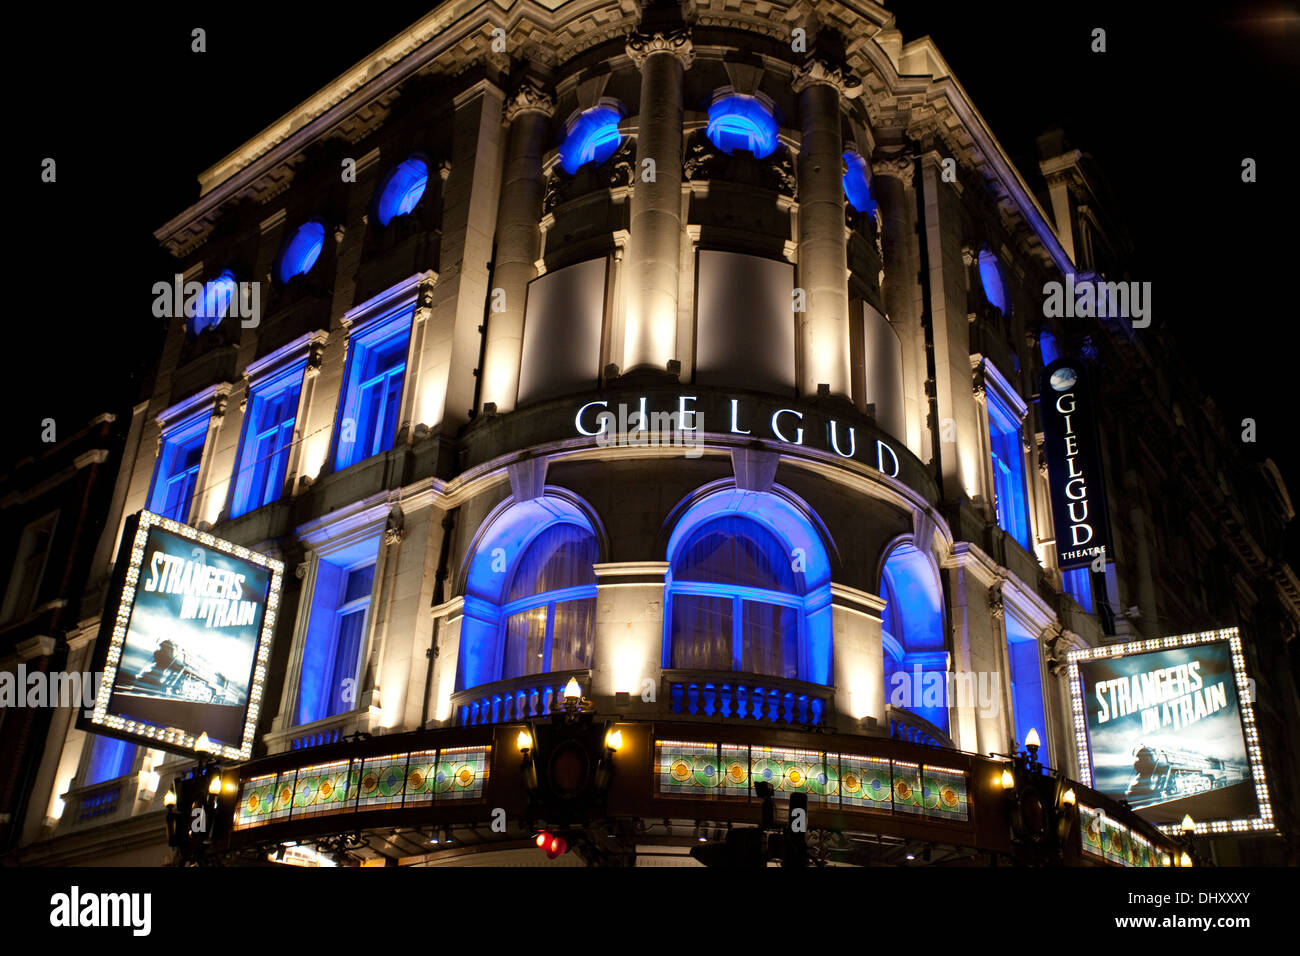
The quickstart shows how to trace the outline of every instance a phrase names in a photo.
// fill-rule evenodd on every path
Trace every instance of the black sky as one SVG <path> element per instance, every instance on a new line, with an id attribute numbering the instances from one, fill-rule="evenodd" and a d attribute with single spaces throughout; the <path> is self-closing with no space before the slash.
<path id="1" fill-rule="evenodd" d="M 1300 502 L 1300 452 L 1296 448 L 1292 326 L 1297 320 L 1295 121 L 1300 57 L 1300 4 L 1269 0 L 1216 4 L 1100 2 L 898 3 L 888 3 L 906 40 L 929 34 L 1027 181 L 1037 185 L 1035 137 L 1052 124 L 1062 125 L 1075 146 L 1093 154 L 1108 175 L 1138 252 L 1133 278 L 1153 282 L 1153 322 L 1172 329 L 1183 353 L 1231 423 L 1250 416 L 1258 421 L 1258 445 L 1242 449 L 1253 458 L 1273 457 Z M 18 267 L 7 278 L 20 293 L 8 319 L 13 338 L 4 383 L 8 421 L 0 468 L 38 449 L 42 419 L 54 418 L 64 435 L 101 410 L 128 411 L 161 338 L 150 312 L 152 284 L 174 272 L 151 232 L 198 198 L 196 175 L 422 15 L 431 5 L 392 3 L 336 7 L 229 3 L 145 12 L 109 6 L 74 18 L 57 4 L 33 5 L 23 32 L 10 33 L 12 96 L 21 134 L 4 158 L 19 198 L 8 225 Z M 58 183 L 40 183 L 41 160 L 57 159 Z M 1257 159 L 1259 182 L 1241 182 L 1241 160 Z M 207 53 L 191 53 L 191 30 L 207 31 Z M 1091 53 L 1092 30 L 1106 29 L 1107 52 Z"/>

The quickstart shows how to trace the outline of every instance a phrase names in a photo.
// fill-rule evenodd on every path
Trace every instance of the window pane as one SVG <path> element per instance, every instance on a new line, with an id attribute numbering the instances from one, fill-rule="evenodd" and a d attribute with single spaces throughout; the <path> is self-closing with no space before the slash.
<path id="1" fill-rule="evenodd" d="M 592 564 L 598 560 L 598 546 L 594 535 L 588 530 L 572 524 L 556 524 L 545 530 L 534 539 L 517 565 L 507 596 L 507 602 L 562 588 L 597 584 Z"/>
<path id="2" fill-rule="evenodd" d="M 355 709 L 358 693 L 356 683 L 361 643 L 364 633 L 366 610 L 362 608 L 340 614 L 336 651 L 328 691 L 330 703 L 327 716 L 334 716 Z M 345 686 L 347 680 L 354 682 Z"/>
<path id="3" fill-rule="evenodd" d="M 354 570 L 348 573 L 346 584 L 341 604 L 347 604 L 362 598 L 368 598 L 372 592 L 375 567 L 373 564 L 366 567 Z"/>
<path id="4" fill-rule="evenodd" d="M 126 775 L 130 772 L 134 764 L 136 746 L 125 741 L 96 734 L 93 738 L 92 751 L 86 774 L 85 785 L 90 786 Z"/>
<path id="5" fill-rule="evenodd" d="M 798 628 L 796 611 L 792 608 L 752 601 L 744 601 L 742 613 L 742 656 L 741 671 L 793 679 L 798 678 Z"/>
<path id="6" fill-rule="evenodd" d="M 673 568 L 673 579 L 733 584 L 792 593 L 797 591 L 791 559 L 777 538 L 759 523 L 743 517 L 729 516 L 709 521 L 694 533 L 678 552 Z"/>
<path id="7" fill-rule="evenodd" d="M 543 605 L 508 617 L 507 624 L 505 659 L 503 666 L 503 680 L 543 672 L 544 664 L 545 640 L 548 606 Z"/>
<path id="8" fill-rule="evenodd" d="M 590 668 L 591 664 L 594 629 L 595 597 L 554 604 L 554 617 L 550 671 Z"/>
<path id="9" fill-rule="evenodd" d="M 723 670 L 731 670 L 733 666 L 732 646 L 733 634 L 733 599 L 728 597 L 710 597 L 677 593 L 672 596 L 672 642 L 670 660 L 672 668 Z"/>

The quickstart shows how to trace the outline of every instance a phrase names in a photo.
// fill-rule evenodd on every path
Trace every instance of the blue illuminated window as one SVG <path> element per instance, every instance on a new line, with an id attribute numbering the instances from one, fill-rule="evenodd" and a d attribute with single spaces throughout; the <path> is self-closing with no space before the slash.
<path id="1" fill-rule="evenodd" d="M 307 724 L 354 710 L 359 706 L 361 664 L 367 620 L 374 584 L 375 558 L 379 539 L 371 537 L 343 551 L 321 558 L 317 565 L 300 675 L 297 715 L 297 724 Z"/>
<path id="2" fill-rule="evenodd" d="M 295 425 L 301 386 L 306 364 L 304 360 L 268 379 L 253 385 L 247 407 L 230 512 L 232 519 L 278 499 L 282 491 Z"/>
<path id="3" fill-rule="evenodd" d="M 164 429 L 150 495 L 148 510 L 183 523 L 187 521 L 196 485 L 210 418 L 210 409 Z"/>
<path id="4" fill-rule="evenodd" d="M 325 233 L 323 225 L 318 222 L 310 221 L 300 226 L 283 250 L 280 257 L 279 274 L 281 282 L 287 284 L 293 277 L 308 273 L 316 262 L 323 248 Z"/>
<path id="5" fill-rule="evenodd" d="M 608 158 L 618 149 L 621 139 L 618 129 L 620 114 L 614 106 L 602 105 L 587 109 L 573 122 L 560 147 L 560 162 L 563 169 L 571 175 L 587 163 L 600 163 Z"/>
<path id="6" fill-rule="evenodd" d="M 236 293 L 237 285 L 233 272 L 225 269 L 220 275 L 204 284 L 202 296 L 195 302 L 193 315 L 189 315 L 189 330 L 191 335 L 197 335 L 207 328 L 215 328 L 227 314 Z"/>
<path id="7" fill-rule="evenodd" d="M 387 318 L 370 323 L 366 328 L 353 334 L 349 341 L 348 369 L 340 402 L 336 430 L 335 470 L 339 470 L 392 448 L 399 417 L 410 330 L 413 313 L 409 308 Z"/>
<path id="8" fill-rule="evenodd" d="M 1008 313 L 1008 302 L 1002 276 L 1001 267 L 996 255 L 987 250 L 979 252 L 978 265 L 981 282 L 985 296 L 988 302 L 999 309 L 1004 315 Z"/>
<path id="9" fill-rule="evenodd" d="M 926 674 L 945 674 L 947 667 L 943 596 L 937 570 L 929 556 L 909 541 L 894 546 L 885 561 L 881 576 L 880 593 L 886 602 L 882 623 L 882 642 L 885 652 L 885 700 L 924 719 L 946 734 L 949 728 L 948 701 L 925 697 Z M 916 686 L 919 673 L 921 686 Z M 941 685 L 947 686 L 946 676 Z"/>
<path id="10" fill-rule="evenodd" d="M 428 178 L 428 166 L 421 158 L 412 157 L 397 166 L 389 176 L 381 192 L 378 204 L 378 215 L 381 225 L 388 225 L 393 218 L 410 213 L 416 206 L 426 190 Z"/>
<path id="11" fill-rule="evenodd" d="M 1032 728 L 1038 733 L 1042 746 L 1038 756 L 1041 761 L 1047 762 L 1049 756 L 1041 673 L 1039 661 L 1040 654 L 1038 641 L 1011 616 L 1007 615 L 1007 641 L 1015 734 L 1017 742 L 1023 746 Z"/>
<path id="12" fill-rule="evenodd" d="M 1062 571 L 1062 575 L 1064 590 L 1073 597 L 1082 609 L 1089 613 L 1094 613 L 1093 596 L 1090 568 L 1086 566 Z"/>
<path id="13" fill-rule="evenodd" d="M 1042 360 L 1044 367 L 1048 366 L 1060 358 L 1060 354 L 1055 337 L 1049 330 L 1043 329 L 1040 333 L 1039 343 Z"/>
<path id="14" fill-rule="evenodd" d="M 776 149 L 778 126 L 772 112 L 756 97 L 743 94 L 731 94 L 715 100 L 710 107 L 708 115 L 707 136 L 719 150 L 729 155 L 736 149 L 748 150 L 757 158 L 765 158 Z"/>
<path id="15" fill-rule="evenodd" d="M 553 524 L 535 537 L 515 566 L 501 614 L 505 629 L 502 679 L 591 667 L 594 628 L 596 581 L 593 566 L 598 559 L 598 544 L 592 531 L 570 523 Z"/>
<path id="16" fill-rule="evenodd" d="M 694 531 L 679 547 L 672 562 L 669 625 L 670 632 L 669 665 L 674 668 L 736 671 L 794 679 L 800 677 L 800 638 L 802 597 L 787 549 L 766 527 L 744 516 L 727 515 L 710 520 Z"/>
<path id="17" fill-rule="evenodd" d="M 123 740 L 100 735 L 93 735 L 91 752 L 83 785 L 92 786 L 130 774 L 133 768 L 136 754 L 136 745 Z"/>
<path id="18" fill-rule="evenodd" d="M 843 154 L 846 170 L 843 177 L 843 186 L 848 203 L 858 212 L 874 216 L 875 204 L 871 194 L 866 164 L 863 158 L 855 151 L 850 150 Z"/>
<path id="19" fill-rule="evenodd" d="M 998 524 L 1028 551 L 1030 547 L 1029 525 L 1020 427 L 1018 420 L 993 390 L 989 389 L 987 395 L 991 451 Z"/>

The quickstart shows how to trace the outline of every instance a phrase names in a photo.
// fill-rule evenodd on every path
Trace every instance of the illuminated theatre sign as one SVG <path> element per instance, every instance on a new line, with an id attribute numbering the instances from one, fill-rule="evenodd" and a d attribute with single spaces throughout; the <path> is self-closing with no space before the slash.
<path id="1" fill-rule="evenodd" d="M 573 423 L 576 434 L 596 438 L 598 444 L 637 446 L 668 444 L 697 448 L 706 429 L 709 433 L 771 439 L 787 445 L 816 448 L 871 465 L 887 477 L 898 477 L 901 460 L 888 442 L 864 433 L 864 428 L 827 417 L 814 420 L 809 411 L 746 399 L 703 393 L 697 395 L 655 396 L 638 396 L 624 403 L 609 399 L 588 401 L 577 408 Z"/>
<path id="2" fill-rule="evenodd" d="M 1100 556 L 1104 561 L 1112 552 L 1109 527 L 1091 397 L 1081 366 L 1069 358 L 1052 363 L 1043 371 L 1040 396 L 1054 523 L 1058 566 L 1062 571 L 1088 565 Z"/>
<path id="3" fill-rule="evenodd" d="M 1069 653 L 1069 669 L 1081 782 L 1129 804 L 1141 817 L 1175 832 L 1189 813 L 1201 832 L 1272 828 L 1272 814 L 1262 771 L 1251 697 L 1238 631 L 1229 629 L 1086 649 Z"/>
<path id="4" fill-rule="evenodd" d="M 103 674 L 92 714 L 79 720 L 83 729 L 187 755 L 204 751 L 240 761 L 251 757 L 283 573 L 283 563 L 144 510 L 127 521 L 94 656 Z"/>

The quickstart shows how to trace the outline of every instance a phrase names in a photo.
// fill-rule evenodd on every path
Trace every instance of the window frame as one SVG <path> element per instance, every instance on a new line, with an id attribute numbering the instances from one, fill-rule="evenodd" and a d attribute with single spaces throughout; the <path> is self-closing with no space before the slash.
<path id="1" fill-rule="evenodd" d="M 146 498 L 149 511 L 172 519 L 184 524 L 189 524 L 200 495 L 200 480 L 203 476 L 204 460 L 208 453 L 208 439 L 215 410 L 208 401 L 202 407 L 174 419 L 163 425 L 149 489 Z M 169 475 L 163 482 L 169 487 L 179 475 L 194 471 L 194 482 L 189 492 L 187 504 L 181 514 L 169 514 L 166 508 L 166 495 L 160 508 L 157 499 L 164 461 L 168 460 L 171 446 L 176 445 L 188 446 L 197 439 L 200 443 L 198 460 L 193 465 L 179 473 Z"/>
<path id="2" fill-rule="evenodd" d="M 996 522 L 1001 529 L 1027 552 L 1034 556 L 1035 534 L 1030 497 L 1032 486 L 1024 447 L 1025 423 L 1028 407 L 993 364 L 986 359 L 981 364 L 985 385 L 983 422 L 984 438 L 987 450 L 987 474 L 990 479 L 988 489 L 992 496 Z M 998 462 L 1002 456 L 994 448 L 994 429 L 995 421 L 1002 438 L 1013 432 L 1017 471 L 1013 472 L 1010 463 L 1005 463 L 1008 475 L 1018 475 L 1020 498 L 1019 516 L 1023 524 L 1023 539 L 1003 524 L 998 483 Z"/>
<path id="3" fill-rule="evenodd" d="M 248 395 L 232 477 L 227 505 L 227 513 L 230 518 L 238 518 L 281 499 L 290 476 L 290 466 L 295 443 L 294 436 L 298 431 L 303 412 L 303 406 L 308 358 L 304 356 L 278 369 L 249 381 Z M 288 421 L 282 420 L 274 430 L 277 434 L 289 426 L 289 440 L 272 452 L 272 458 L 282 455 L 278 485 L 271 498 L 260 498 L 255 505 L 252 497 L 251 476 L 242 509 L 236 511 L 243 486 L 245 456 L 257 447 L 257 443 L 267 430 L 253 434 L 252 429 L 259 402 L 278 400 L 285 392 L 296 388 L 297 392 L 292 418 Z M 263 481 L 271 478 L 269 469 Z"/>
<path id="4" fill-rule="evenodd" d="M 347 357 L 332 430 L 329 460 L 334 472 L 341 471 L 392 450 L 396 445 L 405 403 L 408 397 L 407 379 L 411 364 L 411 348 L 414 338 L 416 305 L 413 297 L 351 326 L 347 343 Z M 400 386 L 395 399 L 396 413 L 387 439 L 380 439 L 384 432 L 376 428 L 371 439 L 372 445 L 377 441 L 382 448 L 361 456 L 356 447 L 361 439 L 363 431 L 358 412 L 363 390 L 384 380 L 384 400 L 378 405 L 378 414 L 382 420 L 387 406 L 393 377 L 399 371 L 393 366 L 362 381 L 353 382 L 354 376 L 360 375 L 358 361 L 364 362 L 368 355 L 404 335 L 405 339 L 404 355 L 400 361 Z M 340 458 L 344 422 L 350 418 L 356 423 L 349 460 L 344 464 Z"/>

